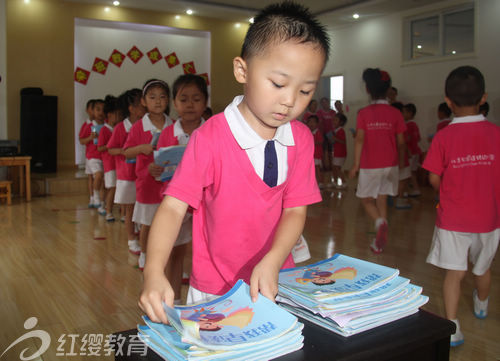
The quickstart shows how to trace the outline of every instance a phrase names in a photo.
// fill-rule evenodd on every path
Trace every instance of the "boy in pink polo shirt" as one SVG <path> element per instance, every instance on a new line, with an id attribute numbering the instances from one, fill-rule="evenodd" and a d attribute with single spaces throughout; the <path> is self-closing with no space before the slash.
<path id="1" fill-rule="evenodd" d="M 267 7 L 257 15 L 246 36 L 240 57 L 234 58 L 233 69 L 236 80 L 244 85 L 244 96 L 239 96 L 221 113 L 211 118 L 192 134 L 182 160 L 166 191 L 166 195 L 155 216 L 150 233 L 144 279 L 144 285 L 139 304 L 154 322 L 168 322 L 160 302 L 173 306 L 173 289 L 164 275 L 164 268 L 189 205 L 193 208 L 193 264 L 187 303 L 204 301 L 228 291 L 239 278 L 249 283 L 251 298 L 256 301 L 259 292 L 273 301 L 278 289 L 277 279 L 280 268 L 293 266 L 291 251 L 302 233 L 308 205 L 322 200 L 314 174 L 314 143 L 310 130 L 295 118 L 303 112 L 313 95 L 329 54 L 329 41 L 325 30 L 303 6 L 285 2 Z"/>
<path id="2" fill-rule="evenodd" d="M 440 203 L 437 209 L 437 218 L 432 243 L 427 262 L 447 270 L 443 285 L 443 291 L 446 317 L 456 324 L 456 332 L 451 336 L 450 345 L 457 346 L 465 342 L 457 317 L 461 282 L 467 272 L 468 258 L 474 266 L 472 272 L 475 277 L 475 289 L 473 293 L 474 313 L 480 319 L 487 317 L 488 297 L 491 283 L 490 266 L 498 246 L 500 235 L 500 159 L 500 127 L 491 123 L 479 112 L 479 108 L 486 100 L 484 78 L 478 69 L 470 66 L 462 66 L 452 71 L 446 79 L 445 100 L 455 116 L 450 124 L 435 135 L 423 166 L 430 172 L 429 179 L 434 188 L 440 192 Z"/>

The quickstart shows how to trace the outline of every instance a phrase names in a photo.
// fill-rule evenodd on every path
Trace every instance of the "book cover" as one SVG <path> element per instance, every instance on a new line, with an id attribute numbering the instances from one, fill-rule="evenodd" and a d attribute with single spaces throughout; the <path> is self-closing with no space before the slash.
<path id="1" fill-rule="evenodd" d="M 92 125 L 91 128 L 91 132 L 96 134 L 96 136 L 93 140 L 93 142 L 96 146 L 98 143 L 98 138 L 100 131 L 104 125 L 105 124 L 99 124 L 95 125 Z"/>
<path id="2" fill-rule="evenodd" d="M 152 139 L 151 140 L 150 144 L 152 145 L 153 149 L 156 149 L 159 138 L 161 134 L 161 131 L 155 130 L 151 130 Z"/>
<path id="3" fill-rule="evenodd" d="M 182 159 L 182 157 L 186 148 L 186 145 L 178 145 L 174 146 L 166 147 L 154 151 L 154 163 L 165 168 L 160 176 L 155 179 L 164 182 L 171 179 L 173 177 L 176 168 Z"/>

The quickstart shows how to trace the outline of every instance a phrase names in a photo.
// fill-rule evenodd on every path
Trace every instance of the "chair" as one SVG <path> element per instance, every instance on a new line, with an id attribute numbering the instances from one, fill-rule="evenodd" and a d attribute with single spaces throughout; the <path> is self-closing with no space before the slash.
<path id="1" fill-rule="evenodd" d="M 5 192 L 0 192 L 0 198 L 6 198 L 7 200 L 7 205 L 11 205 L 11 186 L 12 182 L 7 180 L 4 180 L 0 181 L 0 190 L 5 189 Z"/>

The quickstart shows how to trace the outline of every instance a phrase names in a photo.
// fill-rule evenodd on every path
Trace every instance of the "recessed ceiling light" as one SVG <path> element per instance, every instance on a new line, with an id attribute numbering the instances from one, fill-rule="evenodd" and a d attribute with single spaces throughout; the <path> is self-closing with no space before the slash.
<path id="1" fill-rule="evenodd" d="M 109 7 L 105 7 L 104 10 L 105 12 L 109 12 L 110 10 L 110 8 Z"/>
<path id="2" fill-rule="evenodd" d="M 454 50 L 453 49 L 452 54 L 456 54 L 456 51 Z"/>
<path id="3" fill-rule="evenodd" d="M 176 15 L 175 18 L 177 20 L 179 20 L 181 18 L 180 15 Z"/>
<path id="4" fill-rule="evenodd" d="M 422 48 L 422 45 L 417 45 L 417 48 L 420 49 Z"/>
<path id="5" fill-rule="evenodd" d="M 30 0 L 24 0 L 25 5 L 26 4 L 29 4 L 30 2 Z"/>
<path id="6" fill-rule="evenodd" d="M 357 19 L 361 16 L 360 15 L 356 13 L 351 16 L 355 19 Z"/>
<path id="7" fill-rule="evenodd" d="M 189 9 L 187 11 L 186 9 L 186 13 L 189 15 L 192 15 L 193 14 L 193 10 Z"/>
<path id="8" fill-rule="evenodd" d="M 119 6 L 120 4 L 120 2 L 116 0 L 114 1 L 113 2 L 114 7 L 115 6 Z"/>
<path id="9" fill-rule="evenodd" d="M 235 23 L 235 25 L 233 25 L 237 28 L 240 28 L 241 24 L 239 23 Z"/>
<path id="10" fill-rule="evenodd" d="M 254 17 L 253 17 L 249 19 L 249 21 L 252 25 L 254 22 Z"/>

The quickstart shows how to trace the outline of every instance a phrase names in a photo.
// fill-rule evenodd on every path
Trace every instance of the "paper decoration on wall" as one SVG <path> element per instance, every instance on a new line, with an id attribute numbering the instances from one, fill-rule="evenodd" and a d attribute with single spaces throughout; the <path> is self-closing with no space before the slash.
<path id="1" fill-rule="evenodd" d="M 126 55 L 122 53 L 116 49 L 115 48 L 110 56 L 109 61 L 110 62 L 119 67 L 121 67 L 122 64 L 125 59 Z"/>
<path id="2" fill-rule="evenodd" d="M 77 67 L 74 74 L 74 79 L 75 81 L 84 85 L 86 85 L 88 81 L 90 75 L 90 71 L 88 71 L 79 67 Z"/>
<path id="3" fill-rule="evenodd" d="M 133 46 L 129 51 L 127 54 L 127 55 L 134 63 L 135 64 L 143 57 L 143 53 L 135 46 Z"/>
<path id="4" fill-rule="evenodd" d="M 178 58 L 175 52 L 172 52 L 172 53 L 166 56 L 165 55 L 165 60 L 169 68 L 171 68 L 179 64 L 180 63 Z"/>
<path id="5" fill-rule="evenodd" d="M 109 64 L 109 62 L 103 59 L 96 57 L 93 65 L 92 70 L 103 75 L 105 75 L 106 72 Z"/>
<path id="6" fill-rule="evenodd" d="M 210 84 L 208 73 L 202 73 L 204 74 L 199 74 L 199 76 L 201 76 L 205 81 L 208 87 Z"/>
<path id="7" fill-rule="evenodd" d="M 152 64 L 154 64 L 163 58 L 160 52 L 157 47 L 156 47 L 148 52 L 147 51 L 147 55 L 150 60 Z"/>
<path id="8" fill-rule="evenodd" d="M 196 74 L 195 66 L 193 61 L 190 62 L 182 64 L 183 68 L 185 74 Z"/>

